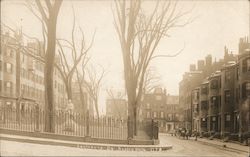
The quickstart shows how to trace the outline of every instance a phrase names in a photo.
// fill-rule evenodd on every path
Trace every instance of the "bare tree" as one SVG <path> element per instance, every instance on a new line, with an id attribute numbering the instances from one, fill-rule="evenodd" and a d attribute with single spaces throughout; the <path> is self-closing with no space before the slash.
<path id="1" fill-rule="evenodd" d="M 55 58 L 56 42 L 56 31 L 57 19 L 63 0 L 38 0 L 34 1 L 27 1 L 27 8 L 31 10 L 34 15 L 39 19 L 42 25 L 45 49 L 45 69 L 44 73 L 45 85 L 45 131 L 48 132 L 53 132 L 55 131 L 54 126 L 54 117 L 50 114 L 52 114 L 54 109 L 53 102 L 53 82 L 54 62 Z"/>
<path id="2" fill-rule="evenodd" d="M 113 106 L 114 104 L 116 111 L 117 111 L 119 116 L 123 115 L 122 114 L 120 108 L 119 110 L 119 105 L 120 105 L 119 101 L 116 100 L 119 100 L 124 99 L 126 95 L 126 94 L 125 92 L 121 92 L 120 90 L 120 92 L 116 92 L 114 89 L 110 88 L 111 89 L 106 89 L 106 92 L 112 103 Z"/>
<path id="3" fill-rule="evenodd" d="M 75 35 L 75 15 L 73 7 L 73 27 L 71 33 L 71 39 L 70 41 L 65 39 L 58 39 L 57 42 L 58 47 L 59 47 L 58 51 L 60 58 L 61 64 L 59 67 L 56 63 L 55 65 L 58 66 L 59 72 L 60 72 L 63 79 L 65 85 L 68 98 L 68 99 L 72 99 L 72 79 L 75 71 L 76 71 L 78 65 L 81 61 L 84 65 L 87 60 L 87 55 L 89 51 L 93 44 L 95 34 L 93 35 L 92 40 L 89 46 L 87 48 L 86 45 L 85 39 L 83 31 L 81 27 L 79 27 L 81 38 L 79 48 L 78 50 L 78 46 L 77 41 Z M 71 61 L 70 58 L 66 56 L 67 52 L 68 50 L 70 54 L 71 52 L 71 57 Z M 71 66 L 70 63 L 74 63 Z"/>
<path id="4" fill-rule="evenodd" d="M 177 12 L 177 1 L 156 1 L 155 0 L 156 4 L 154 8 L 151 12 L 144 13 L 142 7 L 142 1 L 140 0 L 132 1 L 120 0 L 115 2 L 115 11 L 113 11 L 115 23 L 115 28 L 119 37 L 123 58 L 124 71 L 125 83 L 125 87 L 127 92 L 129 112 L 129 118 L 132 119 L 133 127 L 128 127 L 128 133 L 130 138 L 137 134 L 137 115 L 139 102 L 141 98 L 144 85 L 145 74 L 147 70 L 149 65 L 154 58 L 163 56 L 168 57 L 172 55 L 163 55 L 159 56 L 155 54 L 157 47 L 162 38 L 169 36 L 169 30 L 173 29 L 173 28 L 185 26 L 189 21 L 182 23 L 180 22 L 182 17 L 189 12 Z M 178 55 L 175 54 L 171 56 Z"/>
<path id="5" fill-rule="evenodd" d="M 86 59 L 85 61 L 82 61 L 81 69 L 82 71 L 82 75 L 80 72 L 77 67 L 77 70 L 76 68 L 77 79 L 78 87 L 79 85 L 80 98 L 82 109 L 82 113 L 85 114 L 86 114 L 87 108 L 87 97 L 85 97 L 84 89 L 83 89 L 85 85 L 86 87 L 87 82 L 85 80 L 85 72 L 86 64 L 88 63 L 89 59 L 90 58 Z"/>
<path id="6" fill-rule="evenodd" d="M 144 85 L 143 89 L 144 93 L 148 93 L 152 92 L 152 90 L 156 88 L 161 86 L 160 79 L 161 81 L 161 78 L 156 72 L 154 69 L 149 67 L 145 73 L 145 77 L 143 85 Z"/>
<path id="7" fill-rule="evenodd" d="M 87 68 L 86 67 L 85 78 L 86 84 L 86 88 L 90 97 L 93 99 L 96 112 L 98 119 L 99 117 L 99 109 L 98 109 L 99 93 L 100 91 L 103 78 L 105 75 L 105 71 L 103 67 L 101 65 L 101 72 L 97 72 L 97 69 L 94 68 L 93 65 L 92 65 Z M 97 74 L 99 73 L 100 75 Z"/>

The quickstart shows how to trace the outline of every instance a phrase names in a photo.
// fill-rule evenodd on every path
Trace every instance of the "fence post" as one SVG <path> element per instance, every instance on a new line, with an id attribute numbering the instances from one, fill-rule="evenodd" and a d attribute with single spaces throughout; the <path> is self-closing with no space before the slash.
<path id="1" fill-rule="evenodd" d="M 128 139 L 132 139 L 133 137 L 133 128 L 132 130 L 133 124 L 130 116 L 128 116 L 127 124 L 128 132 Z"/>
<path id="2" fill-rule="evenodd" d="M 35 131 L 39 131 L 39 108 L 38 103 L 35 107 L 35 115 L 36 120 L 35 123 L 36 121 L 35 125 L 36 125 Z"/>
<path id="3" fill-rule="evenodd" d="M 90 136 L 89 131 L 90 131 L 89 126 L 89 110 L 87 110 L 86 124 L 86 136 L 90 137 L 88 136 Z"/>

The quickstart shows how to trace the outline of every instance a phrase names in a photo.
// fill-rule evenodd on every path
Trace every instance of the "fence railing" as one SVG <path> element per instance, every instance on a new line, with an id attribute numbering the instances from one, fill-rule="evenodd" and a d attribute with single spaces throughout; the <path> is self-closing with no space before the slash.
<path id="1" fill-rule="evenodd" d="M 85 115 L 74 112 L 58 111 L 50 112 L 50 113 L 54 120 L 54 124 L 55 134 L 64 135 L 70 135 L 75 136 L 97 138 L 126 140 L 128 136 L 127 127 L 133 123 L 125 119 L 121 119 L 110 117 L 100 117 L 98 118 L 93 116 Z M 17 110 L 13 108 L 0 108 L 0 128 L 4 128 L 8 129 L 24 131 L 35 132 L 43 132 L 45 125 L 45 111 L 38 108 L 34 108 L 22 110 Z M 156 122 L 152 121 L 142 121 L 138 123 L 138 130 L 145 139 L 158 139 L 158 127 Z"/>

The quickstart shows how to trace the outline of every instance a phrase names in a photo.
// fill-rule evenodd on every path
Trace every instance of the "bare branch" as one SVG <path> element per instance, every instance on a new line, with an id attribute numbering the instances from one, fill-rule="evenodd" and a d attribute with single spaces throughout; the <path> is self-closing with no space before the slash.
<path id="1" fill-rule="evenodd" d="M 156 58 L 171 57 L 175 57 L 182 53 L 185 48 L 185 42 L 183 48 L 178 51 L 177 53 L 170 55 L 171 54 L 167 55 L 156 55 L 151 58 L 151 60 L 155 59 Z"/>
<path id="2" fill-rule="evenodd" d="M 48 22 L 48 18 L 50 18 L 46 15 L 45 10 L 42 5 L 40 0 L 36 0 L 35 3 L 36 1 L 37 6 L 42 17 L 42 18 L 47 25 Z"/>

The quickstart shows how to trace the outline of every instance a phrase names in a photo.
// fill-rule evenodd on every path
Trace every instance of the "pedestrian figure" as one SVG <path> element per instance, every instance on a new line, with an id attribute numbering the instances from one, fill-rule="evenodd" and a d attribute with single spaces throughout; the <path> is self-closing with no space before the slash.
<path id="1" fill-rule="evenodd" d="M 184 128 L 183 127 L 182 134 L 183 139 L 185 139 L 186 133 L 186 129 Z"/>
<path id="2" fill-rule="evenodd" d="M 186 138 L 188 141 L 189 131 L 190 130 L 187 130 L 186 133 Z"/>
<path id="3" fill-rule="evenodd" d="M 197 141 L 198 132 L 195 130 L 194 131 L 195 141 Z"/>

